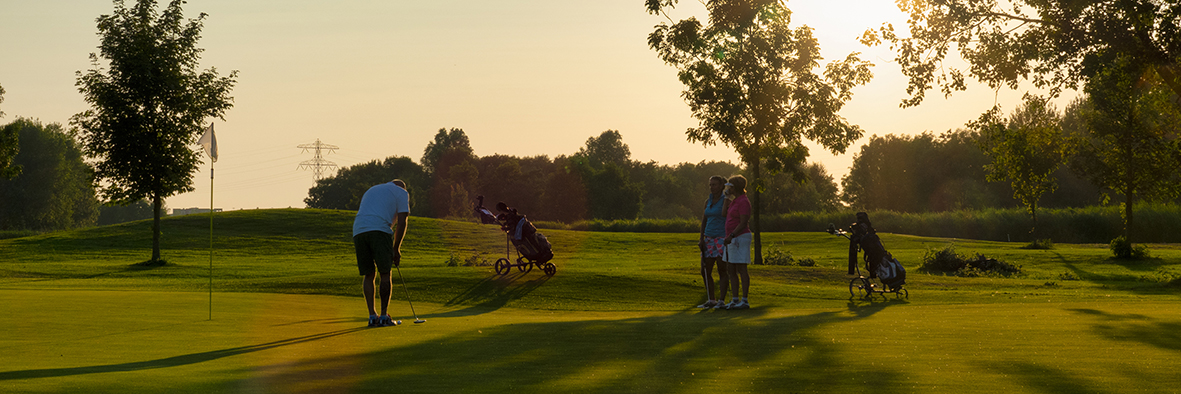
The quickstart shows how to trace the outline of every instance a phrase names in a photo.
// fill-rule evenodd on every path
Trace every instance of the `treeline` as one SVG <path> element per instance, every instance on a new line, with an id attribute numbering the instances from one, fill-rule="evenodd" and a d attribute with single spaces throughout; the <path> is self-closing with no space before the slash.
<path id="1" fill-rule="evenodd" d="M 987 168 L 993 161 L 980 147 L 980 133 L 970 130 L 954 130 L 937 136 L 929 132 L 911 136 L 873 136 L 856 154 L 849 172 L 841 181 L 842 187 L 840 200 L 849 206 L 863 211 L 890 211 L 910 213 L 1021 207 L 1021 202 L 1014 198 L 1014 192 L 1009 182 L 991 182 L 987 180 Z M 1065 166 L 1061 166 L 1052 174 L 1058 185 L 1056 190 L 1043 196 L 1039 205 L 1046 208 L 1082 207 L 1100 204 L 1104 197 L 1103 190 Z"/>
<path id="2" fill-rule="evenodd" d="M 578 152 L 554 157 L 475 156 L 463 129 L 440 129 L 418 163 L 408 157 L 393 157 L 343 168 L 334 176 L 322 179 L 310 191 L 305 201 L 310 208 L 356 209 L 362 194 L 369 186 L 401 177 L 411 185 L 414 215 L 437 217 L 468 217 L 475 197 L 483 194 L 489 206 L 501 200 L 538 220 L 571 223 L 586 220 L 699 219 L 707 192 L 708 176 L 746 174 L 744 169 L 732 163 L 712 161 L 666 165 L 632 160 L 620 133 L 612 129 L 590 138 Z M 954 130 L 937 136 L 929 132 L 911 136 L 875 136 L 856 154 L 849 174 L 842 178 L 840 189 L 822 164 L 807 164 L 805 182 L 795 182 L 787 172 L 765 176 L 762 200 L 765 216 L 804 212 L 833 212 L 849 207 L 859 210 L 911 213 L 1015 208 L 1021 206 L 1008 182 L 986 181 L 986 168 L 992 160 L 979 148 L 979 133 L 969 130 Z M 1040 206 L 1047 208 L 1085 207 L 1101 203 L 1103 191 L 1064 166 L 1054 173 L 1059 188 L 1043 197 Z"/>
<path id="3" fill-rule="evenodd" d="M 23 117 L 0 127 L 0 134 L 11 140 L 14 153 L 9 164 L 10 173 L 0 177 L 0 231 L 17 235 L 25 235 L 29 232 L 41 232 L 79 228 L 152 218 L 150 205 L 143 201 L 126 206 L 104 205 L 96 196 L 93 168 L 85 162 L 83 153 L 74 136 L 57 123 L 45 124 Z"/>
<path id="4" fill-rule="evenodd" d="M 713 175 L 726 176 L 743 173 L 743 169 L 729 162 L 709 161 L 671 165 L 634 161 L 619 131 L 610 130 L 589 138 L 583 148 L 569 155 L 521 157 L 503 155 L 475 156 L 463 129 L 440 129 L 418 163 L 406 157 L 393 157 L 343 168 L 334 176 L 322 179 L 311 189 L 305 201 L 310 208 L 356 209 L 361 196 L 369 186 L 396 178 L 404 179 L 411 187 L 412 215 L 437 217 L 470 217 L 475 197 L 483 195 L 489 207 L 501 200 L 535 220 L 570 223 L 592 219 L 605 220 L 699 218 L 708 194 L 708 178 Z M 798 184 L 785 173 L 767 178 L 766 212 L 781 213 L 838 209 L 837 184 L 820 164 L 807 165 L 808 182 Z"/>
<path id="5" fill-rule="evenodd" d="M 1029 232 L 1029 215 L 1021 208 L 989 208 L 991 209 L 909 213 L 892 211 L 870 211 L 870 216 L 877 232 L 955 239 L 966 239 L 1017 242 L 1031 242 L 1036 240 Z M 1039 237 L 1063 243 L 1108 243 L 1114 234 L 1122 233 L 1121 207 L 1113 205 L 1046 209 L 1040 215 L 1042 228 Z M 699 219 L 639 219 L 635 220 L 590 220 L 573 223 L 535 222 L 539 228 L 607 232 L 625 232 L 694 233 L 698 231 Z M 1181 204 L 1146 203 L 1135 206 L 1135 215 L 1143 218 L 1132 233 L 1140 242 L 1161 243 L 1181 243 L 1181 232 L 1176 230 L 1181 220 Z M 820 236 L 830 236 L 823 233 L 830 223 L 846 230 L 854 220 L 856 211 L 846 209 L 838 211 L 816 212 L 798 212 L 765 216 L 763 220 L 764 232 L 815 232 Z"/>

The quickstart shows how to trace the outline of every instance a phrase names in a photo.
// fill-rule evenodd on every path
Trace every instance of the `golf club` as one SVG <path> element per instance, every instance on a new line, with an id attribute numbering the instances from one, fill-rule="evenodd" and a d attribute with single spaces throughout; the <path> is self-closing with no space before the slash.
<path id="1" fill-rule="evenodd" d="M 410 299 L 409 293 L 404 278 L 400 272 L 400 268 L 396 266 L 395 267 L 397 270 L 407 296 L 407 299 L 410 305 L 413 314 L 416 320 L 413 322 L 416 324 L 425 323 L 426 321 L 422 319 L 418 318 L 414 310 L 413 305 Z"/>

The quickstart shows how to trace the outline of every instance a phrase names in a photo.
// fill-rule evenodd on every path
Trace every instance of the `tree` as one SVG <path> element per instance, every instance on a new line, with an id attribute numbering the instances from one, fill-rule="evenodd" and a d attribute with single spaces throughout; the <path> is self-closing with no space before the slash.
<path id="1" fill-rule="evenodd" d="M 172 0 L 161 13 L 154 0 L 138 0 L 132 8 L 125 8 L 122 0 L 116 0 L 114 13 L 96 18 L 100 41 L 100 55 L 90 54 L 93 68 L 84 74 L 79 71 L 77 85 L 91 109 L 73 116 L 70 123 L 79 130 L 87 156 L 94 159 L 102 196 L 113 202 L 130 203 L 146 198 L 152 201 L 154 213 L 151 262 L 160 262 L 160 218 L 164 198 L 193 190 L 193 176 L 201 160 L 199 154 L 193 147 L 203 129 L 206 118 L 220 118 L 232 105 L 231 91 L 237 72 L 231 72 L 228 77 L 220 77 L 215 68 L 203 71 L 196 70 L 202 49 L 196 47 L 206 14 L 202 13 L 195 19 L 185 19 L 181 7 L 183 0 Z M 109 63 L 104 67 L 100 64 L 99 55 Z"/>
<path id="2" fill-rule="evenodd" d="M 19 151 L 19 139 L 17 129 L 11 129 L 5 128 L 0 130 L 0 179 L 10 179 L 17 176 L 21 173 L 21 168 L 14 163 L 15 158 Z M 3 103 L 3 95 L 5 92 L 2 86 L 0 86 L 0 103 Z M 0 117 L 4 117 L 4 113 L 0 111 Z"/>
<path id="3" fill-rule="evenodd" d="M 968 125 L 981 134 L 979 141 L 982 150 L 991 158 L 991 164 L 986 166 L 989 181 L 997 182 L 1010 181 L 1015 197 L 1025 205 L 1033 223 L 1030 233 L 1037 239 L 1037 210 L 1042 196 L 1057 189 L 1056 171 L 1065 164 L 1071 152 L 1071 142 L 1065 136 L 1060 125 L 1060 118 L 1055 107 L 1044 98 L 1028 95 L 1024 104 L 1012 113 L 1007 121 L 1001 118 L 999 105 Z"/>
<path id="4" fill-rule="evenodd" d="M 630 182 L 627 172 L 616 164 L 606 163 L 601 170 L 590 169 L 588 174 L 583 177 L 588 180 L 587 184 L 592 186 L 586 188 L 588 203 L 591 217 L 595 219 L 608 220 L 632 220 L 637 218 L 643 209 L 643 191 L 639 185 Z"/>
<path id="5" fill-rule="evenodd" d="M 428 189 L 429 178 L 421 166 L 408 157 L 390 157 L 380 161 L 376 160 L 342 168 L 333 176 L 318 180 L 314 186 L 309 189 L 308 196 L 304 201 L 308 208 L 351 210 L 357 210 L 363 195 L 371 186 L 392 181 L 394 179 L 401 179 L 405 182 L 410 193 L 411 214 L 415 216 L 430 216 L 431 207 L 424 194 L 418 191 Z"/>
<path id="6" fill-rule="evenodd" d="M 835 211 L 839 206 L 838 195 L 838 188 L 833 178 L 827 171 L 824 166 L 818 163 L 811 163 L 804 168 L 807 175 L 807 182 L 799 182 L 785 172 L 767 177 L 767 187 L 765 207 L 767 213 L 776 214 L 813 211 Z"/>
<path id="7" fill-rule="evenodd" d="M 442 170 L 443 179 L 446 179 L 446 170 L 451 166 L 475 157 L 468 138 L 462 129 L 453 128 L 449 131 L 445 128 L 440 128 L 432 141 L 426 146 L 421 162 L 423 168 L 428 174 L 435 175 Z"/>
<path id="8" fill-rule="evenodd" d="M 1117 56 L 1094 73 L 1086 86 L 1087 101 L 1074 103 L 1087 129 L 1078 154 L 1072 164 L 1078 171 L 1088 176 L 1096 185 L 1108 188 L 1123 196 L 1124 236 L 1130 245 L 1133 241 L 1133 205 L 1140 200 L 1164 200 L 1175 198 L 1181 190 L 1181 182 L 1175 170 L 1181 165 L 1181 146 L 1177 139 L 1181 117 L 1177 106 L 1172 103 L 1173 93 L 1146 72 L 1149 67 L 1128 56 Z"/>
<path id="9" fill-rule="evenodd" d="M 44 125 L 37 121 L 21 118 L 1 128 L 4 134 L 17 134 L 22 142 L 22 150 L 16 155 L 14 163 L 25 169 L 22 175 L 10 180 L 0 180 L 0 229 L 15 230 L 51 231 L 86 227 L 94 224 L 98 215 L 98 207 L 93 180 L 93 170 L 83 161 L 83 154 L 76 141 L 58 124 Z"/>
<path id="10" fill-rule="evenodd" d="M 842 180 L 842 192 L 841 199 L 857 210 L 890 210 L 904 212 L 922 212 L 1014 206 L 1005 202 L 1013 200 L 1010 185 L 985 182 L 988 159 L 978 147 L 976 133 L 966 130 L 957 130 L 936 136 L 928 132 L 912 136 L 888 135 L 884 137 L 873 136 L 854 158 L 850 171 Z"/>
<path id="11" fill-rule="evenodd" d="M 153 218 L 154 213 L 152 205 L 148 200 L 140 200 L 130 204 L 121 205 L 115 204 L 104 204 L 99 208 L 99 212 L 96 224 L 100 226 L 110 225 Z"/>
<path id="12" fill-rule="evenodd" d="M 835 153 L 841 153 L 864 133 L 858 126 L 850 124 L 837 113 L 852 95 L 852 88 L 871 80 L 870 63 L 861 61 L 855 52 L 842 61 L 829 63 L 821 76 L 815 73 L 820 57 L 818 43 L 809 27 L 789 28 L 791 11 L 779 0 L 708 0 L 709 24 L 704 25 L 694 17 L 669 25 L 661 22 L 648 37 L 648 45 L 667 63 L 677 68 L 679 77 L 686 86 L 682 96 L 701 125 L 686 131 L 689 140 L 709 145 L 719 142 L 736 149 L 753 178 L 749 190 L 752 204 L 753 260 L 761 262 L 761 239 L 759 226 L 760 194 L 764 189 L 761 170 L 764 163 L 772 173 L 786 169 L 803 179 L 802 165 L 809 154 L 801 139 L 808 138 Z M 659 14 L 674 7 L 676 0 L 645 0 L 648 13 Z"/>
<path id="13" fill-rule="evenodd" d="M 910 38 L 899 37 L 890 23 L 866 32 L 862 41 L 870 46 L 888 40 L 892 49 L 898 51 L 896 59 L 909 79 L 908 98 L 901 101 L 903 107 L 919 105 L 934 83 L 946 96 L 966 88 L 964 71 L 943 63 L 954 48 L 969 65 L 968 74 L 995 89 L 1004 86 L 1016 89 L 1022 80 L 1031 80 L 1036 87 L 1048 88 L 1055 97 L 1063 88 L 1076 88 L 1089 77 L 1084 68 L 1112 55 L 1124 57 L 1154 73 L 1176 94 L 1181 95 L 1181 31 L 1177 28 L 1181 20 L 1181 9 L 1174 1 L 1144 0 L 1053 1 L 1037 0 L 1012 0 L 1003 4 L 995 0 L 936 0 L 932 1 L 898 1 L 899 8 L 910 15 L 908 22 Z"/>
<path id="14" fill-rule="evenodd" d="M 464 198 L 465 193 L 469 191 L 466 185 L 460 184 L 457 189 L 452 182 L 450 170 L 467 162 L 476 160 L 468 138 L 462 129 L 456 128 L 440 128 L 432 141 L 426 146 L 421 162 L 422 167 L 431 180 L 430 185 L 426 190 L 434 209 L 434 217 L 445 217 L 453 213 L 454 200 Z"/>
<path id="15" fill-rule="evenodd" d="M 623 143 L 621 134 L 616 130 L 608 130 L 601 133 L 599 137 L 589 137 L 586 142 L 585 146 L 578 151 L 574 156 L 584 158 L 594 169 L 600 169 L 606 164 L 614 164 L 622 168 L 630 167 L 631 163 L 630 157 L 631 155 L 629 147 Z"/>

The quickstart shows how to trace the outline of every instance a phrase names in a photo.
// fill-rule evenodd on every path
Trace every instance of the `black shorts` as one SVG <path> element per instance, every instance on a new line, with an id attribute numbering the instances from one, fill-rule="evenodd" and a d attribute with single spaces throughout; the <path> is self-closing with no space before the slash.
<path id="1" fill-rule="evenodd" d="M 377 272 L 384 273 L 388 273 L 392 270 L 394 256 L 393 249 L 393 235 L 380 231 L 370 231 L 353 236 L 358 268 L 360 275 L 369 275 Z"/>

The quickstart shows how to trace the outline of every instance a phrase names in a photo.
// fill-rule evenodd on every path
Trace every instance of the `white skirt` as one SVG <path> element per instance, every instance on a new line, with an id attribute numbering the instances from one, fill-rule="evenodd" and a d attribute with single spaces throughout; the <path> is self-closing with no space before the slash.
<path id="1" fill-rule="evenodd" d="M 751 251 L 752 233 L 748 233 L 742 234 L 735 238 L 732 238 L 730 243 L 726 248 L 726 252 L 723 257 L 723 261 L 733 264 L 751 264 Z"/>

